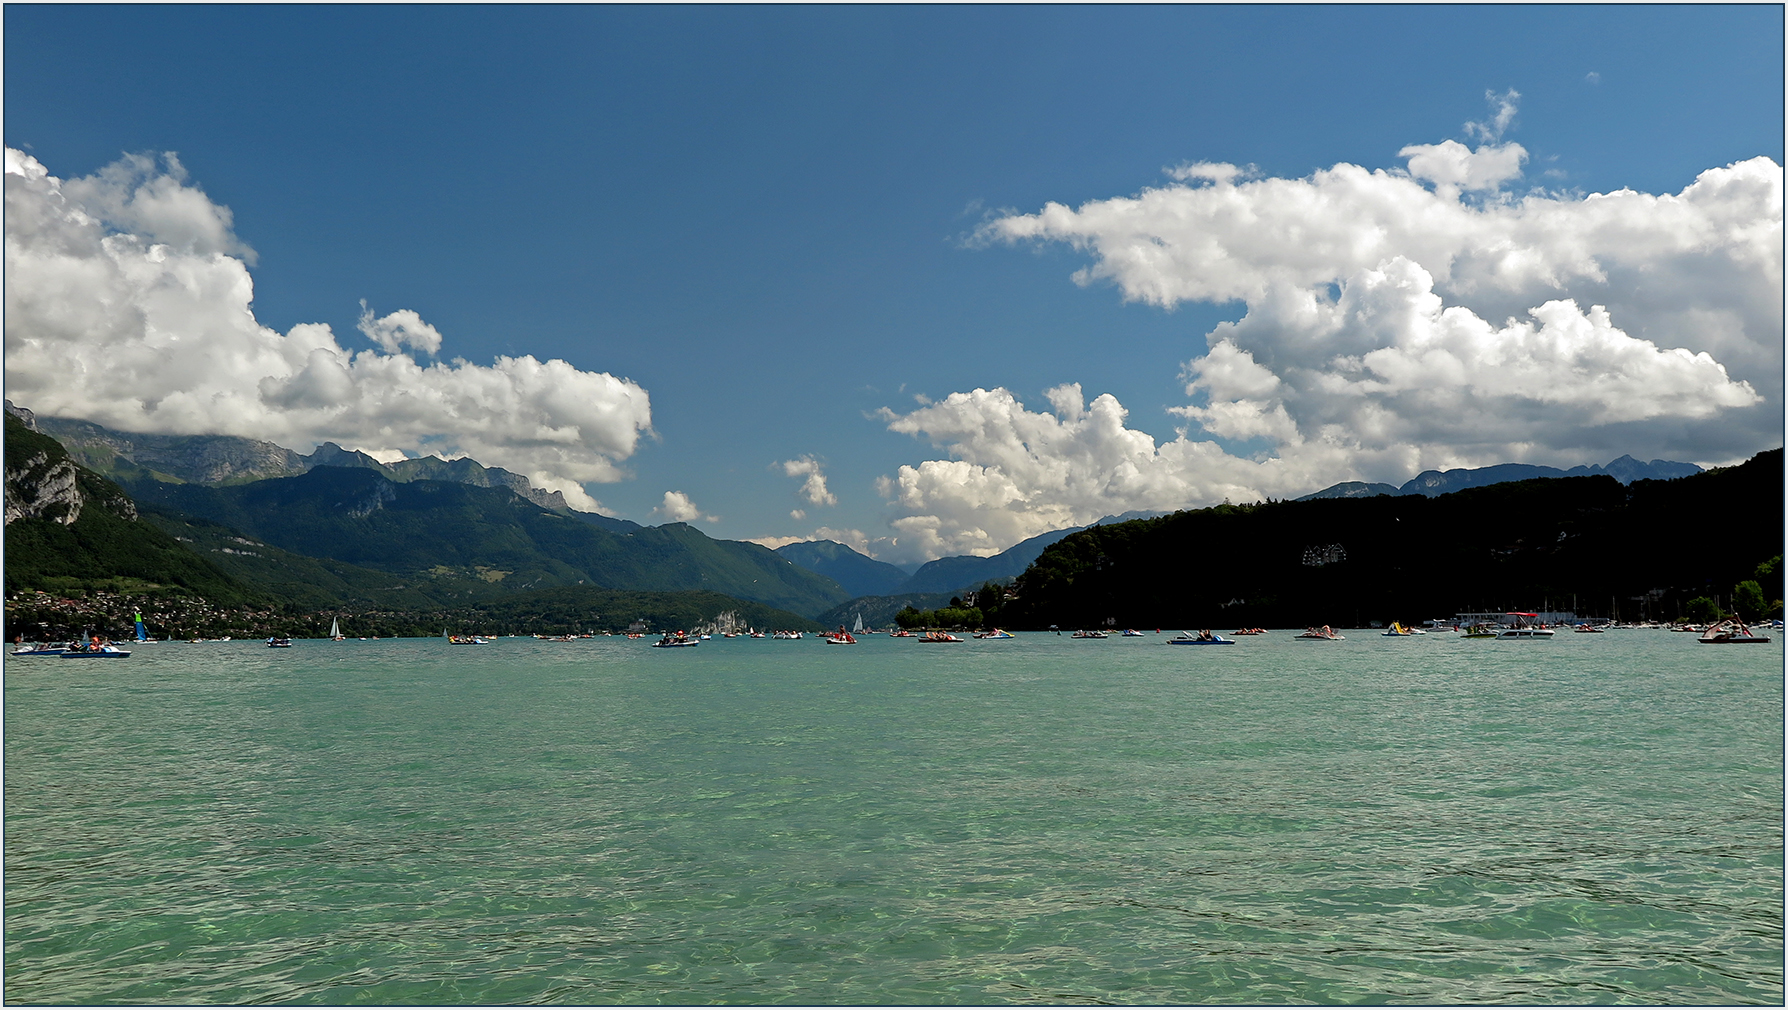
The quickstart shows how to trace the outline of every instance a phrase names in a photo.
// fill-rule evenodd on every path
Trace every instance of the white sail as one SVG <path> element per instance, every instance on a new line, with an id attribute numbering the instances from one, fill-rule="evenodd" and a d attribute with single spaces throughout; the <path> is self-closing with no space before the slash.
<path id="1" fill-rule="evenodd" d="M 856 616 L 854 625 L 852 631 L 855 635 L 863 633 L 865 629 L 860 612 Z"/>
<path id="2" fill-rule="evenodd" d="M 339 628 L 339 623 L 337 619 L 332 619 L 332 625 L 329 634 L 332 639 L 339 639 L 341 636 Z"/>

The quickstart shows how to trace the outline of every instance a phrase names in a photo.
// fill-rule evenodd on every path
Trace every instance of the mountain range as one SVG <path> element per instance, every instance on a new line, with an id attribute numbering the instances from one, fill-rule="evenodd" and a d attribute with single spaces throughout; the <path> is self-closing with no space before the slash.
<path id="1" fill-rule="evenodd" d="M 329 442 L 304 455 L 267 442 L 231 436 L 176 436 L 121 432 L 81 419 L 41 417 L 8 402 L 8 585 L 101 569 L 95 547 L 71 541 L 110 524 L 102 539 L 125 537 L 137 571 L 172 576 L 182 551 L 194 555 L 177 584 L 238 598 L 256 594 L 314 608 L 349 606 L 401 609 L 473 605 L 556 587 L 655 592 L 710 591 L 811 617 L 862 611 L 867 619 L 910 602 L 927 610 L 986 582 L 1011 583 L 1052 545 L 1082 530 L 1164 515 L 1135 511 L 1037 535 L 991 557 L 938 558 L 910 573 L 830 540 L 788 544 L 773 552 L 754 543 L 713 539 L 684 523 L 653 527 L 570 508 L 560 494 L 533 487 L 526 477 L 472 460 L 429 457 L 387 463 Z M 1568 470 L 1522 464 L 1425 472 L 1401 486 L 1345 482 L 1298 500 L 1440 494 L 1508 481 L 1604 474 L 1624 483 L 1697 474 L 1695 465 L 1658 460 L 1646 464 L 1625 456 L 1606 465 Z M 39 505 L 36 518 L 89 501 L 109 502 L 80 525 L 72 519 L 12 529 L 15 505 L 28 511 L 29 494 L 56 496 L 62 489 L 81 499 Z M 13 432 L 26 431 L 18 443 L 41 457 L 33 471 L 14 453 Z M 15 486 L 14 471 L 31 478 Z"/>
<path id="2" fill-rule="evenodd" d="M 1657 459 L 1645 464 L 1627 454 L 1605 465 L 1579 466 L 1566 470 L 1535 464 L 1508 463 L 1479 468 L 1460 468 L 1444 471 L 1432 470 L 1424 471 L 1402 485 L 1353 481 L 1340 483 L 1296 499 L 1302 501 L 1321 499 L 1371 497 L 1379 495 L 1421 495 L 1433 497 L 1466 489 L 1522 480 L 1607 474 L 1623 485 L 1646 479 L 1665 480 L 1689 476 L 1702 472 L 1702 468 L 1695 464 Z"/>

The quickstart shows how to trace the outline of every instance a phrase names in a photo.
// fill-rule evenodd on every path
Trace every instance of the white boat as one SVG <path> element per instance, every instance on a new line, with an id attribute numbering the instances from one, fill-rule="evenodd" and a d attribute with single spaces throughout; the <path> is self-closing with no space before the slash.
<path id="1" fill-rule="evenodd" d="M 52 657 L 62 655 L 67 649 L 63 646 L 44 644 L 46 645 L 22 645 L 11 654 L 20 657 L 29 656 L 45 656 Z"/>
<path id="2" fill-rule="evenodd" d="M 862 634 L 866 631 L 860 612 L 856 616 L 854 624 L 851 630 L 852 634 Z"/>
<path id="3" fill-rule="evenodd" d="M 345 637 L 340 632 L 338 619 L 332 619 L 332 623 L 329 635 L 330 639 L 334 641 L 344 641 Z"/>

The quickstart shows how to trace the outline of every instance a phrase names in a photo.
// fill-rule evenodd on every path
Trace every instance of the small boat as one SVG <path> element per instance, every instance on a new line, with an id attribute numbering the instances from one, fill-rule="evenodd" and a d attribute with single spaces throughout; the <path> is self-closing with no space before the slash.
<path id="1" fill-rule="evenodd" d="M 1108 638 L 1107 632 L 1095 630 L 1096 631 L 1076 631 L 1070 637 L 1074 639 L 1104 639 Z"/>
<path id="2" fill-rule="evenodd" d="M 1182 632 L 1173 638 L 1168 640 L 1167 644 L 1174 645 L 1234 645 L 1234 641 L 1215 634 L 1209 630 L 1203 630 L 1195 636 L 1187 632 Z"/>
<path id="3" fill-rule="evenodd" d="M 1333 631 L 1329 626 L 1325 625 L 1318 628 L 1307 628 L 1306 632 L 1296 635 L 1296 639 L 1323 640 L 1331 640 L 1336 641 L 1345 640 L 1343 636 Z"/>
<path id="4" fill-rule="evenodd" d="M 490 640 L 482 636 L 478 635 L 460 636 L 456 635 L 449 637 L 449 644 L 454 645 L 486 645 L 491 644 Z"/>
<path id="5" fill-rule="evenodd" d="M 1576 626 L 1573 630 L 1576 633 L 1592 634 L 1595 633 L 1604 633 L 1604 628 L 1591 625 L 1587 623 L 1583 623 Z"/>
<path id="6" fill-rule="evenodd" d="M 975 634 L 974 637 L 978 639 L 1012 639 L 1016 637 L 1008 632 L 996 628 L 988 631 Z"/>
<path id="7" fill-rule="evenodd" d="M 904 629 L 899 629 L 888 632 L 889 636 L 893 638 L 907 638 L 914 637 L 912 633 Z"/>
<path id="8" fill-rule="evenodd" d="M 1384 637 L 1408 637 L 1416 635 L 1426 635 L 1426 631 L 1402 625 L 1398 622 L 1393 622 L 1389 629 L 1382 633 Z"/>
<path id="9" fill-rule="evenodd" d="M 948 633 L 936 631 L 932 631 L 918 637 L 917 641 L 922 644 L 945 643 L 959 643 L 964 640 Z"/>
<path id="10" fill-rule="evenodd" d="M 126 658 L 132 654 L 128 651 L 119 649 L 110 643 L 102 644 L 96 642 L 85 645 L 77 643 L 71 645 L 61 653 L 59 658 L 66 659 Z"/>
<path id="11" fill-rule="evenodd" d="M 279 637 L 271 637 L 265 641 L 268 648 L 290 648 L 292 644 L 289 638 Z"/>
<path id="12" fill-rule="evenodd" d="M 1494 636 L 1499 640 L 1544 640 L 1553 638 L 1555 634 L 1553 629 L 1537 627 L 1516 627 L 1514 628 L 1504 628 Z"/>
<path id="13" fill-rule="evenodd" d="M 826 644 L 833 645 L 853 645 L 858 643 L 851 633 L 841 631 L 832 635 L 827 636 L 825 640 Z"/>
<path id="14" fill-rule="evenodd" d="M 1120 637 L 1146 637 L 1144 634 L 1133 629 L 1126 629 L 1122 632 Z"/>
<path id="15" fill-rule="evenodd" d="M 10 654 L 16 657 L 35 656 L 60 656 L 65 652 L 67 647 L 53 644 L 35 645 L 22 645 Z"/>
<path id="16" fill-rule="evenodd" d="M 652 643 L 653 648 L 695 647 L 700 644 L 700 639 L 696 637 L 691 637 L 680 631 L 674 634 L 666 634 L 660 641 Z"/>
<path id="17" fill-rule="evenodd" d="M 340 632 L 338 619 L 332 619 L 332 624 L 329 634 L 329 638 L 334 641 L 344 641 L 345 637 Z"/>
<path id="18" fill-rule="evenodd" d="M 1697 640 L 1700 644 L 1765 644 L 1772 641 L 1769 637 L 1756 634 L 1740 620 L 1730 619 L 1710 626 Z"/>
<path id="19" fill-rule="evenodd" d="M 1265 629 L 1256 627 L 1254 628 L 1245 628 L 1239 629 L 1232 633 L 1236 636 L 1251 636 L 1262 635 L 1266 633 Z"/>

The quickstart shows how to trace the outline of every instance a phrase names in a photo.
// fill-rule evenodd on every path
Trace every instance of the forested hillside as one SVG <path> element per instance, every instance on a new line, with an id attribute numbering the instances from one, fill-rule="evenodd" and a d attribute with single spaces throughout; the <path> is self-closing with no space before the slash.
<path id="1" fill-rule="evenodd" d="M 1756 577 L 1759 565 L 1782 553 L 1783 451 L 1774 449 L 1738 466 L 1667 481 L 1646 480 L 1623 486 L 1611 476 L 1571 477 L 1500 484 L 1431 498 L 1419 496 L 1326 499 L 1211 508 L 1084 530 L 1049 547 L 1013 586 L 1017 596 L 1003 607 L 1001 620 L 1018 627 L 1119 625 L 1154 626 L 1293 626 L 1417 620 L 1466 610 L 1563 609 L 1623 618 L 1670 617 L 1691 597 L 1730 595 L 1735 584 Z M 1783 596 L 1779 577 L 1764 590 L 1771 600 Z"/>

